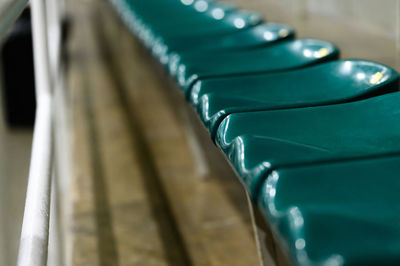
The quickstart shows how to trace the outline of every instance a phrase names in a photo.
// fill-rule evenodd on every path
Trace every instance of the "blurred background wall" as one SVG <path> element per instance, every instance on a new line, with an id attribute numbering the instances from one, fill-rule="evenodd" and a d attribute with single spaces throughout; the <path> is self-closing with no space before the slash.
<path id="1" fill-rule="evenodd" d="M 342 58 L 361 58 L 380 62 L 395 68 L 400 72 L 400 0 L 386 0 L 382 1 L 374 0 L 248 0 L 244 1 L 240 0 L 224 0 L 226 1 L 233 2 L 244 8 L 251 10 L 256 10 L 264 15 L 268 21 L 274 21 L 288 24 L 296 29 L 298 37 L 303 38 L 317 38 L 333 42 L 341 48 L 342 54 Z"/>
<path id="2" fill-rule="evenodd" d="M 313 13 L 318 12 L 327 16 L 343 17 L 345 19 L 349 19 L 358 21 L 372 27 L 375 27 L 385 33 L 395 38 L 397 30 L 398 22 L 397 16 L 399 11 L 398 0 L 385 0 L 383 1 L 373 0 L 300 0 L 296 1 L 304 1 L 308 13 Z"/>

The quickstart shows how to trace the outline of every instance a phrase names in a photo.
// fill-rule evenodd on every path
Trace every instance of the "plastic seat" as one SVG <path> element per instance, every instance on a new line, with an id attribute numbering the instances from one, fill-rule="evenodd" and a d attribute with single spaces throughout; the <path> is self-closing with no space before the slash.
<path id="1" fill-rule="evenodd" d="M 130 27 L 144 43 L 148 47 L 152 48 L 161 44 L 168 45 L 170 41 L 183 40 L 183 41 L 193 39 L 200 40 L 209 36 L 216 35 L 223 35 L 242 30 L 258 24 L 262 22 L 262 17 L 256 13 L 238 10 L 234 6 L 220 3 L 201 0 L 198 0 L 189 5 L 184 5 L 179 1 L 172 5 L 168 2 L 164 2 L 154 3 L 152 8 L 149 8 L 147 3 L 128 3 L 129 14 L 124 15 L 125 20 Z M 143 4 L 146 8 L 140 8 Z"/>
<path id="2" fill-rule="evenodd" d="M 180 1 L 142 1 L 120 0 L 113 0 L 114 4 L 124 8 L 120 10 L 133 15 L 137 20 L 144 24 L 154 23 L 154 24 L 166 27 L 177 24 L 182 20 L 198 21 L 212 18 L 210 11 L 213 11 L 217 7 L 223 9 L 225 12 L 236 9 L 234 5 L 202 0 L 192 1 L 192 4 L 184 4 Z M 205 9 L 199 9 L 198 6 L 205 6 Z"/>
<path id="3" fill-rule="evenodd" d="M 231 5 L 223 5 L 218 3 L 210 2 L 206 5 L 208 8 L 203 11 L 199 11 L 191 7 L 186 7 L 175 9 L 169 9 L 168 5 L 164 7 L 156 3 L 157 9 L 151 11 L 148 15 L 144 12 L 137 15 L 142 23 L 152 30 L 156 34 L 162 36 L 192 34 L 198 31 L 200 32 L 206 29 L 210 29 L 214 26 L 218 25 L 224 19 L 217 19 L 213 16 L 214 10 L 219 10 L 224 13 L 224 17 L 227 14 L 241 12 Z M 196 2 L 207 3 L 207 2 L 200 0 Z M 204 27 L 199 27 L 200 24 Z"/>
<path id="4" fill-rule="evenodd" d="M 177 68 L 181 55 L 182 57 L 189 56 L 194 54 L 203 55 L 206 53 L 226 51 L 237 51 L 249 49 L 253 49 L 274 44 L 282 41 L 294 39 L 295 34 L 294 30 L 290 27 L 286 25 L 274 23 L 265 23 L 240 31 L 227 35 L 210 37 L 210 38 L 178 40 L 174 42 L 170 42 L 169 46 L 159 50 L 158 57 L 169 56 L 169 59 L 163 60 L 169 64 L 169 72 L 173 73 Z"/>
<path id="5" fill-rule="evenodd" d="M 336 59 L 339 57 L 339 51 L 337 47 L 330 43 L 318 40 L 306 39 L 299 39 L 301 40 L 287 41 L 266 47 L 252 50 L 229 52 L 224 52 L 201 55 L 197 55 L 182 57 L 177 68 L 177 79 L 179 85 L 187 97 L 190 96 L 192 85 L 196 82 L 211 78 L 226 77 L 232 76 L 274 72 L 299 68 Z"/>
<path id="6" fill-rule="evenodd" d="M 191 1 L 140 1 L 120 0 L 116 0 L 128 7 L 130 12 L 136 16 L 144 23 L 154 23 L 161 26 L 168 27 L 177 23 L 181 20 L 200 20 L 208 18 L 213 18 L 213 13 L 216 7 L 225 12 L 229 12 L 231 10 L 236 10 L 236 6 L 231 4 L 222 3 L 211 1 L 199 0 Z"/>
<path id="7" fill-rule="evenodd" d="M 325 164 L 317 166 L 309 166 L 278 169 L 272 173 L 262 187 L 259 205 L 278 239 L 287 255 L 292 261 L 294 265 L 400 265 L 400 229 L 399 225 L 400 215 L 400 157 L 394 157 Z"/>
<path id="8" fill-rule="evenodd" d="M 257 25 L 263 22 L 262 17 L 256 13 L 239 10 L 233 10 L 227 13 L 222 19 L 216 19 L 211 16 L 201 21 L 193 20 L 190 18 L 186 20 L 177 20 L 178 24 L 174 23 L 170 26 L 161 25 L 163 26 L 161 28 L 153 23 L 149 26 L 154 36 L 156 36 L 155 41 L 149 44 L 150 48 L 156 45 L 163 45 L 170 49 L 170 44 L 177 46 L 177 42 L 181 44 L 179 45 L 184 47 L 186 42 L 191 43 L 201 42 L 208 39 L 211 41 L 215 38 L 228 35 L 237 32 L 239 32 Z M 218 6 L 217 9 L 221 9 Z"/>
<path id="9" fill-rule="evenodd" d="M 117 9 L 127 25 L 147 46 L 151 46 L 156 39 L 161 37 L 159 33 L 167 32 L 189 34 L 193 32 L 193 29 L 198 28 L 198 25 L 202 25 L 207 28 L 213 28 L 218 21 L 213 15 L 215 10 L 226 13 L 233 12 L 237 9 L 232 5 L 222 4 L 215 2 L 201 0 L 191 1 L 145 1 L 113 0 L 114 5 Z M 203 5 L 206 9 L 201 9 Z"/>
<path id="10" fill-rule="evenodd" d="M 177 19 L 184 17 L 195 16 L 193 19 L 196 19 L 202 16 L 196 16 L 206 12 L 208 9 L 217 5 L 234 7 L 234 5 L 222 4 L 212 1 L 203 0 L 185 1 L 174 0 L 160 1 L 148 0 L 144 1 L 122 0 L 113 0 L 117 4 L 122 5 L 129 10 L 130 13 L 132 13 L 145 23 L 152 21 L 159 23 L 162 21 L 159 21 L 168 17 L 172 14 L 180 17 L 174 18 Z M 166 21 L 167 24 L 174 21 Z"/>
<path id="11" fill-rule="evenodd" d="M 262 182 L 271 171 L 283 167 L 292 167 L 301 165 L 316 164 L 331 161 L 339 161 L 360 158 L 381 156 L 400 153 L 400 114 L 399 109 L 400 91 L 355 102 L 327 106 L 291 109 L 285 110 L 252 112 L 232 114 L 227 116 L 218 128 L 216 135 L 216 142 L 225 154 L 234 167 L 249 193 L 254 199 Z"/>
<path id="12" fill-rule="evenodd" d="M 276 73 L 204 80 L 195 84 L 190 95 L 190 101 L 195 107 L 201 119 L 210 132 L 213 139 L 217 128 L 223 118 L 232 113 L 266 110 L 284 109 L 331 104 L 350 101 L 398 90 L 398 82 L 399 76 L 396 71 L 386 66 L 369 61 L 357 60 L 340 60 L 325 63 L 302 69 Z"/>

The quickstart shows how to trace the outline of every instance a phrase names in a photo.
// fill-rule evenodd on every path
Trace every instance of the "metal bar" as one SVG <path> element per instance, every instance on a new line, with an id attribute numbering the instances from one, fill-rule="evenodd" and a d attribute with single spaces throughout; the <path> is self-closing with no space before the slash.
<path id="1" fill-rule="evenodd" d="M 13 23 L 18 17 L 23 10 L 26 5 L 28 1 L 29 0 L 8 0 L 4 1 L 0 1 L 0 38 L 2 38 Z"/>
<path id="2" fill-rule="evenodd" d="M 50 67 L 52 80 L 53 109 L 53 118 L 54 122 L 53 126 L 54 142 L 54 161 L 51 197 L 50 229 L 49 236 L 48 259 L 47 264 L 60 266 L 67 265 L 72 265 L 65 260 L 69 258 L 68 250 L 69 246 L 67 230 L 68 218 L 70 217 L 68 213 L 69 209 L 69 202 L 65 196 L 69 189 L 68 181 L 70 164 L 69 166 L 68 133 L 66 117 L 63 72 L 62 55 L 62 34 L 61 27 L 64 14 L 63 4 L 62 0 L 47 0 L 48 28 L 48 35 Z"/>
<path id="3" fill-rule="evenodd" d="M 55 152 L 54 157 L 54 162 L 55 174 L 53 178 L 53 189 L 57 189 L 53 195 L 52 199 L 52 203 L 54 199 L 59 203 L 56 204 L 58 224 L 58 239 L 59 253 L 58 264 L 53 264 L 49 261 L 47 265 L 57 265 L 61 266 L 66 265 L 72 265 L 72 236 L 68 233 L 69 225 L 71 222 L 72 200 L 69 194 L 71 171 L 71 154 L 70 149 L 71 139 L 68 121 L 69 118 L 67 110 L 66 93 L 64 89 L 64 75 L 63 64 L 61 63 L 59 74 L 55 80 L 53 96 L 53 105 L 56 106 L 53 113 L 54 125 L 54 148 Z M 52 248 L 54 245 L 54 238 L 52 238 L 52 232 L 50 232 L 49 245 L 49 260 L 52 254 Z M 52 221 L 52 215 L 50 218 L 50 229 L 55 221 Z"/>
<path id="4" fill-rule="evenodd" d="M 52 133 L 53 129 L 52 104 L 52 84 L 50 74 L 47 23 L 46 6 L 44 0 L 32 0 L 31 3 L 35 74 L 35 80 L 37 103 L 36 119 L 35 123 L 29 176 L 22 229 L 20 243 L 17 266 L 43 266 L 47 264 L 47 257 L 49 233 L 49 218 L 51 194 L 51 183 L 53 160 L 53 138 Z"/>
<path id="5" fill-rule="evenodd" d="M 47 19 L 48 47 L 49 57 L 50 63 L 49 61 L 50 66 L 51 76 L 54 83 L 60 69 L 61 51 L 61 26 L 60 28 L 62 17 L 62 11 L 60 3 L 60 0 L 46 0 Z"/>
<path id="6" fill-rule="evenodd" d="M 272 255 L 266 246 L 265 242 L 266 238 L 265 232 L 258 226 L 257 221 L 255 214 L 255 208 L 251 199 L 249 195 L 246 191 L 246 196 L 250 215 L 251 219 L 254 236 L 256 242 L 258 257 L 259 255 L 260 266 L 275 266 L 276 264 L 274 260 Z M 272 241 L 272 239 L 269 240 Z"/>
<path id="7" fill-rule="evenodd" d="M 47 257 L 49 226 L 50 191 L 51 181 L 52 155 L 51 130 L 52 125 L 51 120 L 51 103 L 50 99 L 46 100 L 42 99 L 40 104 L 38 104 L 38 109 L 36 113 L 36 118 L 29 177 L 25 207 L 18 258 L 18 265 L 23 266 L 38 266 L 46 265 Z"/>

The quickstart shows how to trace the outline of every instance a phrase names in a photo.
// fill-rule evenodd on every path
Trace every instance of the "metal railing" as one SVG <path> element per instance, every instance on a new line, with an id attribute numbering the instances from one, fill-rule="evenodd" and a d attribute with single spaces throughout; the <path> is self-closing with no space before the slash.
<path id="1" fill-rule="evenodd" d="M 2 0 L 4 1 L 0 1 L 0 36 L 1 40 L 2 40 L 5 34 L 18 17 L 25 7 L 28 1 L 29 0 Z"/>
<path id="2" fill-rule="evenodd" d="M 51 197 L 52 180 L 53 176 L 55 136 L 54 131 L 54 118 L 55 108 L 53 96 L 54 92 L 54 87 L 58 79 L 59 71 L 58 66 L 60 62 L 60 27 L 61 23 L 58 0 L 31 0 L 32 28 L 34 55 L 35 77 L 35 82 L 37 105 L 30 166 L 23 221 L 19 249 L 17 265 L 24 266 L 40 266 L 47 265 L 48 257 L 48 251 Z M 21 1 L 20 9 L 24 7 L 23 3 L 27 1 Z"/>

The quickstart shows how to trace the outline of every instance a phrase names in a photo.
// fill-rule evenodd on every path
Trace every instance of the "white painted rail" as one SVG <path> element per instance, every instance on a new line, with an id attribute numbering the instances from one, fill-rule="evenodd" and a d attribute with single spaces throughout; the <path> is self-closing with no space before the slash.
<path id="1" fill-rule="evenodd" d="M 59 56 L 58 47 L 55 52 L 50 52 L 49 32 L 61 25 L 52 25 L 49 28 L 49 22 L 53 23 L 58 23 L 59 21 L 49 19 L 49 15 L 52 11 L 49 7 L 57 7 L 58 0 L 31 0 L 32 27 L 35 71 L 35 81 L 37 106 L 32 148 L 30 167 L 22 228 L 17 265 L 22 266 L 42 266 L 47 265 L 48 257 L 49 227 L 51 194 L 54 159 L 54 115 L 53 93 L 56 80 L 59 73 L 53 62 L 58 62 L 58 58 L 55 59 L 50 56 Z M 59 44 L 59 39 L 54 40 L 54 34 L 50 40 Z"/>

